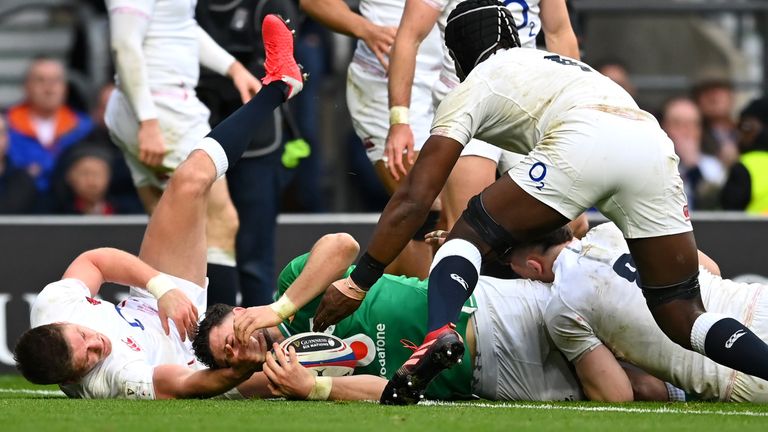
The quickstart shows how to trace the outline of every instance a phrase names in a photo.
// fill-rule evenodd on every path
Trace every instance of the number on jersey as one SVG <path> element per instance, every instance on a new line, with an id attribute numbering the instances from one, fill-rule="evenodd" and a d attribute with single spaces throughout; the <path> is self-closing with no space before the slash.
<path id="1" fill-rule="evenodd" d="M 637 269 L 633 260 L 630 254 L 626 253 L 618 258 L 613 265 L 613 269 L 618 275 L 632 283 L 636 283 L 638 279 Z"/>
<path id="2" fill-rule="evenodd" d="M 546 59 L 563 65 L 570 66 L 577 66 L 583 71 L 587 72 L 591 72 L 592 70 L 590 67 L 580 62 L 570 59 L 562 57 L 558 55 L 550 55 L 543 57 Z"/>

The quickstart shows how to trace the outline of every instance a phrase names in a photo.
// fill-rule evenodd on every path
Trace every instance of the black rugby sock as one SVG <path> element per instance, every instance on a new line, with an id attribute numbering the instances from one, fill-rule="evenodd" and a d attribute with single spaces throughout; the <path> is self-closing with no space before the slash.
<path id="1" fill-rule="evenodd" d="M 428 324 L 427 331 L 431 332 L 451 322 L 455 323 L 464 304 L 472 293 L 478 281 L 479 275 L 477 269 L 468 259 L 458 255 L 451 255 L 441 258 L 431 271 L 428 284 Z"/>
<path id="2" fill-rule="evenodd" d="M 706 333 L 704 344 L 705 355 L 717 363 L 753 376 L 768 380 L 768 345 L 749 329 L 733 318 L 723 318 L 713 324 Z"/>

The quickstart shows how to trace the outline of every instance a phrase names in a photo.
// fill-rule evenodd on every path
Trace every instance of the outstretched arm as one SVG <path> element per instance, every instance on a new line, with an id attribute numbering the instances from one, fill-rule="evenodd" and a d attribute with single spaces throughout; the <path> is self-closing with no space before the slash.
<path id="1" fill-rule="evenodd" d="M 548 51 L 567 56 L 576 59 L 580 59 L 580 53 L 578 47 L 577 39 L 572 28 L 566 5 L 565 0 L 542 0 L 541 5 L 541 13 L 542 29 L 545 36 L 546 46 Z"/>
<path id="2" fill-rule="evenodd" d="M 301 272 L 279 300 L 272 305 L 266 306 L 252 307 L 235 316 L 234 325 L 236 338 L 245 343 L 256 330 L 277 325 L 318 296 L 332 283 L 341 278 L 353 262 L 359 251 L 359 246 L 353 237 L 345 233 L 338 233 L 325 235 L 317 241 L 311 250 L 305 266 Z"/>

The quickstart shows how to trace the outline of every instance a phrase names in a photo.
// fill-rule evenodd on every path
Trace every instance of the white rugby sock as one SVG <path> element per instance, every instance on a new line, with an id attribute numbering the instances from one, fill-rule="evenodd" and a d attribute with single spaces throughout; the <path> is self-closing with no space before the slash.
<path id="1" fill-rule="evenodd" d="M 221 178 L 227 171 L 229 164 L 226 154 L 222 146 L 214 139 L 210 137 L 204 137 L 192 150 L 202 150 L 208 155 L 214 164 L 217 172 L 216 179 Z"/>

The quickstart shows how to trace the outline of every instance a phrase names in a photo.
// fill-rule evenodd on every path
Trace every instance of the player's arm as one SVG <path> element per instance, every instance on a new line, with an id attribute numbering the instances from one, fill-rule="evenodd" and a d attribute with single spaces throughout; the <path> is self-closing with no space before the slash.
<path id="1" fill-rule="evenodd" d="M 247 102 L 253 96 L 261 89 L 261 83 L 238 61 L 211 38 L 209 34 L 198 25 L 196 29 L 199 51 L 199 58 L 200 64 L 213 71 L 221 75 L 229 76 L 232 80 L 240 93 L 243 103 Z"/>
<path id="2" fill-rule="evenodd" d="M 548 51 L 564 55 L 578 60 L 580 56 L 577 39 L 572 28 L 566 4 L 566 0 L 542 0 L 540 6 L 541 10 L 540 14 L 546 45 Z"/>
<path id="3" fill-rule="evenodd" d="M 247 341 L 256 330 L 277 325 L 294 314 L 299 309 L 323 293 L 328 286 L 342 277 L 356 257 L 359 251 L 359 245 L 353 237 L 345 233 L 337 233 L 323 236 L 313 245 L 305 265 L 300 273 L 277 302 L 267 306 L 252 307 L 235 316 L 234 324 L 235 334 L 240 341 Z"/>
<path id="4" fill-rule="evenodd" d="M 268 355 L 264 364 L 264 374 L 269 380 L 269 386 L 273 394 L 290 398 L 314 400 L 378 400 L 387 383 L 386 379 L 377 376 L 367 375 L 358 375 L 342 377 L 317 377 L 300 364 L 293 347 L 289 347 L 289 352 L 287 358 L 280 346 L 275 343 L 273 351 L 275 355 Z"/>
<path id="5" fill-rule="evenodd" d="M 437 9 L 423 0 L 406 0 L 405 8 L 392 48 L 388 78 L 388 88 L 391 125 L 389 131 L 386 143 L 385 154 L 390 162 L 389 167 L 394 178 L 399 180 L 400 174 L 406 175 L 407 171 L 402 161 L 402 154 L 405 149 L 411 166 L 414 162 L 413 145 L 413 134 L 405 113 L 410 106 L 412 88 L 414 79 L 417 53 L 420 45 L 433 28 L 442 11 Z"/>
<path id="6" fill-rule="evenodd" d="M 257 338 L 245 345 L 241 345 L 236 348 L 228 345 L 225 347 L 228 367 L 219 369 L 207 369 L 195 371 L 180 365 L 161 365 L 154 368 L 153 375 L 153 382 L 155 399 L 199 398 L 217 396 L 228 391 L 249 379 L 255 372 L 261 369 L 267 352 L 267 345 L 263 335 L 259 334 Z"/>
<path id="7" fill-rule="evenodd" d="M 80 280 L 87 286 L 92 296 L 96 296 L 104 282 L 110 282 L 130 286 L 145 288 L 158 300 L 158 307 L 159 317 L 166 334 L 170 334 L 168 318 L 174 321 L 181 339 L 185 340 L 188 332 L 192 332 L 196 327 L 198 312 L 195 306 L 181 290 L 177 289 L 173 281 L 134 255 L 114 248 L 99 248 L 82 253 L 72 262 L 63 275 L 64 279 L 71 278 Z"/>
<path id="8" fill-rule="evenodd" d="M 387 56 L 394 41 L 396 28 L 376 25 L 364 17 L 352 11 L 344 0 L 300 0 L 300 8 L 314 19 L 335 32 L 361 39 L 371 50 L 385 69 L 388 67 Z"/>
<path id="9" fill-rule="evenodd" d="M 626 402 L 634 400 L 632 384 L 624 370 L 608 348 L 601 344 L 596 346 L 591 350 L 584 353 L 573 363 L 585 394 L 590 400 L 608 402 Z"/>

